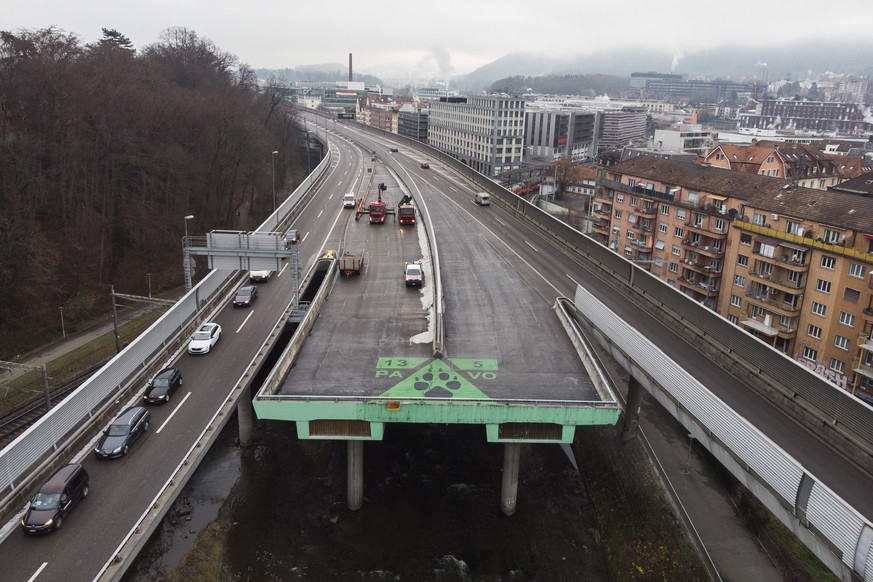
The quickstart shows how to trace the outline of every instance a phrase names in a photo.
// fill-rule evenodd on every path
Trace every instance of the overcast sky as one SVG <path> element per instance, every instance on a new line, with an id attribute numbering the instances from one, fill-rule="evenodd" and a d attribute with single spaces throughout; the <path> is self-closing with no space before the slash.
<path id="1" fill-rule="evenodd" d="M 523 1 L 448 0 L 387 3 L 373 2 L 286 0 L 156 0 L 145 2 L 134 0 L 9 0 L 0 11 L 0 30 L 39 29 L 53 25 L 79 36 L 85 44 L 101 38 L 101 28 L 115 29 L 128 37 L 138 49 L 159 40 L 162 31 L 174 25 L 188 28 L 255 68 L 281 68 L 324 63 L 347 64 L 351 52 L 355 73 L 440 78 L 466 73 L 510 53 L 521 52 L 559 56 L 584 54 L 605 48 L 637 46 L 666 51 L 678 57 L 687 52 L 733 43 L 769 46 L 801 41 L 817 45 L 836 40 L 870 40 L 873 17 L 873 0 L 849 0 L 736 3 L 690 2 L 686 0 L 641 0 L 546 3 Z"/>

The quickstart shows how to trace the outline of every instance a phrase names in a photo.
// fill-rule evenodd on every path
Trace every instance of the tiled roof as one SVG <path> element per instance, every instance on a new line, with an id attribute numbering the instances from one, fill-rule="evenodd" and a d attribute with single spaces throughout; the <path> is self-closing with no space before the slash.
<path id="1" fill-rule="evenodd" d="M 709 193 L 743 201 L 748 205 L 768 211 L 816 221 L 835 226 L 873 232 L 873 198 L 840 192 L 797 187 L 790 180 L 650 157 L 639 156 L 606 168 L 606 172 L 623 174 L 634 178 L 655 180 L 669 186 L 680 187 L 701 193 Z"/>

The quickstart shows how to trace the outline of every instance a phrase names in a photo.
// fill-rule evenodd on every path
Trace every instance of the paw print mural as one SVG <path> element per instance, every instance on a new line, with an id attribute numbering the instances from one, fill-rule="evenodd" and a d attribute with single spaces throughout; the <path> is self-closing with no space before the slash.
<path id="1" fill-rule="evenodd" d="M 465 374 L 471 374 L 462 368 L 458 369 L 449 362 L 442 360 L 430 360 L 415 368 L 398 383 L 383 393 L 382 396 L 399 398 L 408 397 L 443 399 L 459 398 L 486 399 L 491 398 L 465 378 Z M 393 368 L 399 373 L 401 368 Z"/>
<path id="2" fill-rule="evenodd" d="M 450 397 L 461 388 L 460 376 L 443 371 L 440 372 L 435 375 L 429 371 L 425 371 L 420 377 L 415 377 L 414 388 L 425 396 L 430 397 Z"/>

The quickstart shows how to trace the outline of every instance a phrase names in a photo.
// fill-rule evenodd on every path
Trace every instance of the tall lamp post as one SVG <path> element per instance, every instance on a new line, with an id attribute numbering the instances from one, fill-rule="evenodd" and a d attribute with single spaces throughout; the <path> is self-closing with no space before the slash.
<path id="1" fill-rule="evenodd" d="M 192 289 L 192 277 L 190 261 L 190 256 L 188 240 L 187 222 L 195 217 L 193 215 L 186 215 L 184 218 L 185 235 L 183 243 L 183 263 L 185 279 L 185 285 L 186 293 Z"/>
<path id="2" fill-rule="evenodd" d="M 276 199 L 275 176 L 275 157 L 279 152 L 276 150 L 272 152 L 272 183 L 273 205 L 273 211 L 276 216 L 276 222 L 277 228 L 279 223 L 279 217 L 277 211 Z"/>

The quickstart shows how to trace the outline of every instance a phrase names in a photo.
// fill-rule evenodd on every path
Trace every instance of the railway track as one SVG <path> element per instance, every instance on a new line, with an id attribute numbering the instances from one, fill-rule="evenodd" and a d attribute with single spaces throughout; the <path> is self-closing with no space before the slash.
<path id="1" fill-rule="evenodd" d="M 13 412 L 0 419 L 0 449 L 4 448 L 46 413 L 45 401 L 44 396 L 40 395 L 23 404 Z M 50 400 L 53 407 L 82 384 L 97 370 L 104 364 L 102 363 L 83 372 L 62 384 L 49 389 Z"/>

